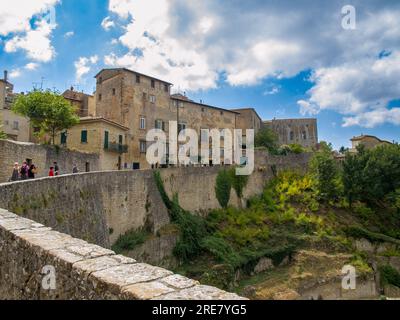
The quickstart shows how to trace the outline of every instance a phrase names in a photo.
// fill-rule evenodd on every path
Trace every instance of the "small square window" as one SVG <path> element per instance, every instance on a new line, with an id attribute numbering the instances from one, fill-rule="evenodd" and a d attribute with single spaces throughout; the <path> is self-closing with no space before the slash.
<path id="1" fill-rule="evenodd" d="M 136 83 L 138 83 L 139 85 L 140 81 L 140 76 L 138 75 L 136 75 Z"/>
<path id="2" fill-rule="evenodd" d="M 149 99 L 151 103 L 155 103 L 156 101 L 156 96 L 152 95 L 151 96 L 150 94 Z"/>
<path id="3" fill-rule="evenodd" d="M 102 94 L 99 94 L 98 97 L 98 101 L 101 101 L 102 99 Z"/>
<path id="4" fill-rule="evenodd" d="M 19 130 L 19 122 L 18 121 L 14 121 L 13 124 L 13 130 Z"/>
<path id="5" fill-rule="evenodd" d="M 164 90 L 165 92 L 169 92 L 169 87 L 166 83 L 164 86 Z"/>
<path id="6" fill-rule="evenodd" d="M 155 88 L 155 80 L 151 80 L 151 87 L 154 88 Z"/>
<path id="7" fill-rule="evenodd" d="M 112 90 L 112 95 L 115 96 L 116 94 L 116 90 L 114 87 Z"/>

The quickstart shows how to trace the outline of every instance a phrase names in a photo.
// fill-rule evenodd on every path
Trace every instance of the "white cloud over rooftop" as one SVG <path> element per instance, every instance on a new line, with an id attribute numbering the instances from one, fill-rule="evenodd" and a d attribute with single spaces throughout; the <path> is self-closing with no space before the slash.
<path id="1" fill-rule="evenodd" d="M 123 26 L 124 30 L 119 39 L 120 44 L 127 49 L 126 53 L 111 53 L 104 58 L 107 65 L 133 68 L 169 80 L 182 90 L 197 90 L 215 88 L 221 76 L 232 86 L 248 86 L 257 84 L 268 77 L 277 79 L 292 77 L 304 70 L 313 70 L 314 87 L 309 91 L 309 97 L 299 103 L 302 112 L 315 114 L 323 110 L 334 110 L 345 116 L 344 125 L 374 126 L 382 122 L 374 120 L 379 110 L 388 116 L 382 118 L 397 124 L 397 112 L 389 109 L 387 105 L 389 101 L 400 97 L 398 85 L 394 84 L 399 64 L 400 40 L 400 3 L 389 1 L 353 1 L 357 15 L 357 30 L 343 30 L 341 21 L 342 1 L 248 1 L 219 1 L 205 0 L 200 2 L 177 0 L 166 1 L 158 0 L 109 0 L 110 15 Z M 384 50 L 393 54 L 381 59 L 378 54 Z"/>

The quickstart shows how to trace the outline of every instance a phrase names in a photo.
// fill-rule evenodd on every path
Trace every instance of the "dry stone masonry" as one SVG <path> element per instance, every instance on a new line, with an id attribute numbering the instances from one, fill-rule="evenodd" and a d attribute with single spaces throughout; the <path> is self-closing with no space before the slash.
<path id="1" fill-rule="evenodd" d="M 146 300 L 153 299 L 157 300 L 172 299 L 244 299 L 234 294 L 225 292 L 216 288 L 202 285 L 195 281 L 173 273 L 165 269 L 148 265 L 123 256 L 117 255 L 112 251 L 56 231 L 30 220 L 18 216 L 0 208 L 0 299 L 123 299 Z M 47 277 L 54 275 L 43 271 L 54 269 L 55 281 L 53 287 L 46 286 Z"/>

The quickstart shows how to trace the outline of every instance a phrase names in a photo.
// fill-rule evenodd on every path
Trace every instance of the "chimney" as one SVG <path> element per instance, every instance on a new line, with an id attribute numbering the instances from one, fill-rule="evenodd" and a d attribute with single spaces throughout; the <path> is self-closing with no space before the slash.
<path id="1" fill-rule="evenodd" d="M 8 71 L 6 70 L 4 70 L 4 81 L 7 82 L 8 80 Z"/>

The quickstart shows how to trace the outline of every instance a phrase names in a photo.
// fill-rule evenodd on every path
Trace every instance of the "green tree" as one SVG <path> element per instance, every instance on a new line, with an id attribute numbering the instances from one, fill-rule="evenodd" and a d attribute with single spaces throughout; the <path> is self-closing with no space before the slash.
<path id="1" fill-rule="evenodd" d="M 266 148 L 270 153 L 275 153 L 277 149 L 277 137 L 273 130 L 271 128 L 267 127 L 263 127 L 263 128 L 259 130 L 259 131 L 255 137 L 255 147 L 261 148 L 259 147 Z"/>
<path id="2" fill-rule="evenodd" d="M 367 157 L 364 148 L 360 148 L 358 154 L 352 154 L 347 151 L 346 156 L 342 166 L 342 179 L 344 195 L 348 201 L 351 207 L 353 202 L 361 199 L 365 183 L 364 178 L 364 170 L 366 165 Z"/>
<path id="3" fill-rule="evenodd" d="M 320 198 L 324 200 L 328 200 L 337 197 L 338 193 L 338 168 L 337 164 L 334 159 L 331 152 L 327 149 L 323 149 L 320 151 L 316 152 L 310 163 L 311 171 L 316 181 L 316 185 Z"/>
<path id="4" fill-rule="evenodd" d="M 232 185 L 232 177 L 228 170 L 223 169 L 219 172 L 217 177 L 216 182 L 215 190 L 217 199 L 223 208 L 227 208 L 230 198 L 231 191 Z"/>
<path id="5" fill-rule="evenodd" d="M 49 90 L 45 91 L 35 90 L 26 95 L 19 95 L 13 105 L 12 110 L 18 114 L 29 118 L 33 126 L 39 128 L 42 134 L 46 133 L 50 135 L 52 139 L 52 144 L 55 144 L 55 138 L 58 133 L 62 131 L 70 128 L 80 122 L 79 119 L 75 112 L 74 108 L 65 98 L 58 94 Z"/>

